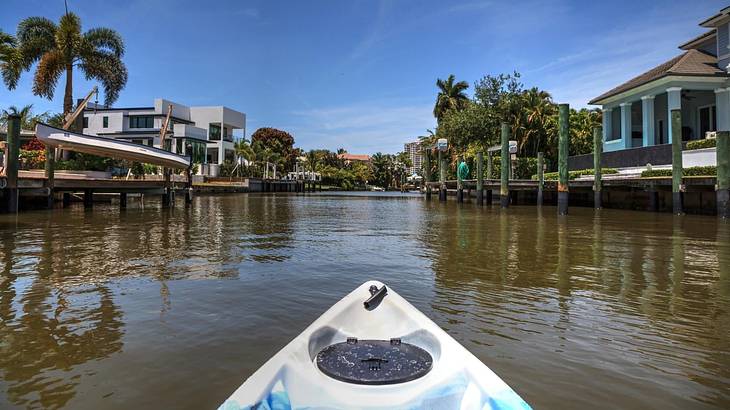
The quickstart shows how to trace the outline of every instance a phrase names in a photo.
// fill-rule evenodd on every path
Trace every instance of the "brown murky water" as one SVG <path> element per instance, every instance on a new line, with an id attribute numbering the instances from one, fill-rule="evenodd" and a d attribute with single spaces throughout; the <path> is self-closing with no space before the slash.
<path id="1" fill-rule="evenodd" d="M 506 210 L 424 201 L 419 197 L 283 196 L 238 195 L 196 198 L 194 208 L 165 211 L 149 200 L 142 210 L 133 199 L 126 213 L 102 204 L 89 213 L 80 208 L 0 216 L 0 408 L 214 408 L 267 359 L 340 298 L 367 279 L 381 279 L 412 302 L 494 370 L 536 408 L 730 408 L 730 225 L 712 217 L 686 216 L 572 208 L 569 218 L 557 218 L 554 208 L 517 207 Z"/>

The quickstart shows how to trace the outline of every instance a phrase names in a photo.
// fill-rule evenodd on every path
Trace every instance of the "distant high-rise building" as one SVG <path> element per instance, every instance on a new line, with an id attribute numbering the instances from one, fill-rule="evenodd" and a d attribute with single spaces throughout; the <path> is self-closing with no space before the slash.
<path id="1" fill-rule="evenodd" d="M 404 143 L 404 152 L 408 153 L 412 165 L 409 169 L 409 174 L 422 174 L 422 158 L 421 145 L 420 141 L 413 141 L 415 142 Z"/>

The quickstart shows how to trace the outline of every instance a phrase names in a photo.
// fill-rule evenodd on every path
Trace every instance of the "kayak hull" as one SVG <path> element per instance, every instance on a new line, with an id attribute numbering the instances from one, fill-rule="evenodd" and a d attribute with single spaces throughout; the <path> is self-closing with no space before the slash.
<path id="1" fill-rule="evenodd" d="M 529 405 L 491 370 L 407 301 L 390 289 L 378 306 L 372 309 L 364 309 L 363 303 L 371 286 L 383 287 L 382 282 L 370 281 L 360 286 L 326 312 L 246 380 L 219 408 L 229 410 L 256 408 L 286 409 L 309 408 L 327 409 L 332 408 L 392 409 L 431 408 L 479 409 L 530 409 Z M 317 353 L 329 345 L 345 341 L 349 338 L 388 340 L 395 337 L 426 350 L 433 357 L 433 367 L 425 376 L 408 382 L 388 385 L 365 385 L 343 382 L 327 376 L 315 364 Z"/>

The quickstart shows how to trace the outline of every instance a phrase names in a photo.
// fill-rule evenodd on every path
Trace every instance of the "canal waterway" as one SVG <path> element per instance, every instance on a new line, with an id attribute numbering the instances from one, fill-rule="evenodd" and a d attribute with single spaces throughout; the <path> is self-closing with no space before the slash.
<path id="1" fill-rule="evenodd" d="M 555 207 L 513 207 L 506 211 L 467 204 L 427 202 L 417 195 L 240 195 L 195 197 L 193 207 L 162 210 L 155 201 L 146 201 L 143 207 L 131 198 L 126 212 L 113 205 L 95 205 L 93 212 L 77 207 L 0 216 L 0 408 L 140 409 L 145 408 L 214 408 L 261 365 L 340 298 L 368 279 L 379 279 L 404 296 L 496 372 L 536 409 L 629 408 L 696 409 L 730 408 L 730 225 L 713 217 L 572 208 L 568 217 L 557 217 Z"/>

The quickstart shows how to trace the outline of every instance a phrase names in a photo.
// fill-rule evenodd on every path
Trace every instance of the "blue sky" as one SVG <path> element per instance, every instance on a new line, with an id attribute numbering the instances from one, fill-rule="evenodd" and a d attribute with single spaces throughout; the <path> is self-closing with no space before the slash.
<path id="1" fill-rule="evenodd" d="M 225 105 L 248 114 L 248 134 L 265 125 L 289 131 L 302 149 L 343 147 L 354 153 L 395 152 L 436 124 L 432 115 L 436 78 L 453 75 L 472 84 L 485 74 L 520 71 L 526 86 L 537 86 L 550 92 L 556 101 L 582 107 L 594 96 L 680 53 L 676 46 L 703 31 L 697 24 L 728 4 L 719 1 L 701 0 L 655 1 L 642 0 L 582 1 L 400 1 L 351 0 L 311 1 L 68 0 L 70 10 L 80 15 L 85 29 L 101 26 L 116 29 L 125 39 L 129 81 L 115 106 L 148 106 L 158 96 L 189 105 Z M 0 29 L 13 34 L 20 19 L 37 14 L 57 21 L 63 11 L 63 0 L 1 0 Z M 62 85 L 51 102 L 31 95 L 32 73 L 25 73 L 17 90 L 0 89 L 0 106 L 34 104 L 37 110 L 60 111 L 62 104 Z M 82 97 L 92 85 L 75 75 L 74 98 Z"/>

